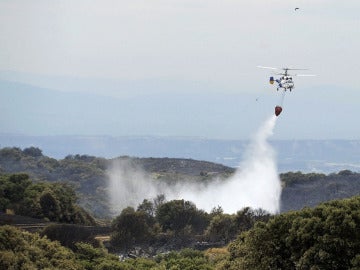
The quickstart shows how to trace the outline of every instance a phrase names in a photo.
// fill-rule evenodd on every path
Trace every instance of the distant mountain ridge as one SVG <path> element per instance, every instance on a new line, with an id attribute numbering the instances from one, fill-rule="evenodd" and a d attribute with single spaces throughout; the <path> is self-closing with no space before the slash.
<path id="1" fill-rule="evenodd" d="M 83 154 L 111 158 L 125 155 L 137 157 L 152 157 L 185 158 L 219 163 L 233 168 L 237 167 L 243 158 L 244 152 L 249 142 L 244 140 L 221 140 L 196 137 L 172 137 L 150 136 L 117 137 L 107 136 L 31 136 L 0 133 L 0 147 L 19 147 L 23 148 L 33 146 L 41 148 L 46 155 L 57 159 L 63 158 L 71 154 Z M 270 141 L 276 152 L 279 172 L 297 171 L 330 173 L 345 170 L 360 171 L 360 140 L 274 140 Z"/>

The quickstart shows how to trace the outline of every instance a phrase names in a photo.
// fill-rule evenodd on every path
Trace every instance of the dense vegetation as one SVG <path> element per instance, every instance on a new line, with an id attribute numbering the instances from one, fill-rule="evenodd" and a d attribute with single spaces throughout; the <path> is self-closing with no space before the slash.
<path id="1" fill-rule="evenodd" d="M 35 183 L 31 180 L 27 174 L 14 174 L 10 175 L 0 175 L 0 212 L 9 209 L 19 215 L 48 220 L 49 221 L 92 225 L 95 224 L 94 219 L 84 210 L 76 204 L 77 197 L 73 189 L 69 185 L 62 183 L 39 182 Z"/>
<path id="2" fill-rule="evenodd" d="M 360 197 L 318 204 L 329 199 L 349 197 L 360 192 L 360 174 L 346 170 L 328 175 L 313 173 L 290 172 L 281 175 L 283 185 L 282 204 L 295 209 L 307 205 L 316 207 L 272 216 L 260 209 L 243 208 L 234 214 L 225 214 L 219 206 L 209 213 L 197 208 L 194 203 L 184 200 L 166 201 L 162 195 L 154 199 L 145 199 L 136 209 L 132 207 L 125 208 L 111 223 L 111 250 L 127 254 L 138 247 L 145 251 L 142 255 L 151 255 L 153 259 L 139 258 L 119 261 L 119 257 L 109 253 L 94 237 L 94 230 L 75 225 L 54 224 L 46 228 L 40 235 L 27 233 L 8 226 L 0 226 L 0 269 L 89 269 L 94 270 L 117 269 L 268 269 L 360 269 Z M 60 161 L 43 156 L 40 149 L 31 147 L 23 150 L 16 148 L 4 148 L 0 150 L 0 212 L 10 208 L 17 214 L 63 223 L 94 224 L 94 219 L 77 205 L 76 191 L 81 193 L 83 204 L 90 208 L 95 207 L 95 213 L 106 212 L 106 170 L 111 161 L 95 157 L 75 155 Z M 173 172 L 177 181 L 189 176 L 190 181 L 211 180 L 207 172 L 219 171 L 224 177 L 232 172 L 225 167 L 202 163 L 190 169 L 185 160 L 163 159 L 141 159 L 122 157 L 144 168 L 158 179 L 170 179 Z M 188 248 L 207 249 L 203 252 Z M 208 249 L 212 246 L 223 247 L 218 249 Z M 52 243 L 49 239 L 61 241 Z"/>
<path id="3" fill-rule="evenodd" d="M 333 201 L 324 203 L 313 209 L 307 208 L 302 211 L 292 212 L 276 216 L 266 223 L 262 222 L 256 224 L 254 228 L 239 235 L 239 237 L 229 246 L 230 256 L 226 263 L 222 269 L 359 269 L 360 265 L 360 196 L 340 201 Z"/>
<path id="4" fill-rule="evenodd" d="M 37 234 L 33 234 L 25 232 L 10 226 L 0 226 L 0 269 L 16 270 L 29 269 L 54 269 L 85 270 L 139 270 L 188 269 L 214 269 L 211 264 L 208 258 L 203 252 L 187 249 L 177 252 L 171 252 L 167 254 L 157 256 L 155 259 L 146 259 L 144 258 L 130 259 L 121 262 L 117 256 L 110 254 L 102 247 L 96 248 L 89 244 L 85 243 L 76 243 L 74 251 L 61 246 L 58 242 L 52 242 L 45 237 L 41 237 Z"/>
<path id="5" fill-rule="evenodd" d="M 83 269 L 80 263 L 76 261 L 74 253 L 62 246 L 57 242 L 52 242 L 35 234 L 24 232 L 9 226 L 0 226 L 0 269 L 11 269 L 15 270 L 26 269 L 68 269 L 72 270 Z"/>
<path id="6" fill-rule="evenodd" d="M 144 249 L 151 249 L 155 255 L 160 250 L 172 250 L 187 247 L 205 248 L 211 246 L 223 246 L 236 237 L 241 232 L 247 230 L 252 227 L 255 222 L 260 220 L 265 221 L 269 219 L 270 215 L 261 209 L 255 210 L 247 207 L 232 215 L 223 213 L 221 207 L 215 208 L 210 213 L 197 209 L 196 205 L 189 201 L 181 200 L 164 201 L 163 198 L 158 197 L 154 201 L 146 200 L 138 206 L 137 210 L 131 207 L 124 209 L 119 216 L 114 219 L 112 225 L 112 235 L 111 240 L 113 247 L 126 251 L 133 249 L 136 246 L 140 246 Z"/>
<path id="7" fill-rule="evenodd" d="M 211 249 L 204 251 L 185 249 L 157 255 L 153 259 L 143 258 L 127 259 L 121 262 L 117 256 L 108 253 L 101 245 L 97 247 L 86 243 L 76 243 L 72 251 L 62 246 L 57 242 L 52 242 L 35 234 L 24 232 L 9 226 L 0 226 L 0 269 L 78 269 L 101 270 L 111 269 L 128 270 L 142 269 L 146 270 L 175 269 L 216 269 L 220 270 L 231 269 L 360 269 L 360 196 L 351 198 L 324 203 L 313 209 L 308 208 L 275 216 L 265 221 L 258 221 L 250 228 L 241 232 L 237 237 L 235 241 L 231 241 L 227 249 Z M 138 211 L 129 211 L 134 215 Z"/>
<path id="8" fill-rule="evenodd" d="M 62 160 L 57 160 L 43 155 L 41 149 L 34 147 L 30 147 L 23 150 L 14 146 L 13 148 L 2 148 L 0 151 L 0 172 L 9 174 L 26 172 L 30 176 L 33 181 L 40 181 L 44 180 L 52 182 L 61 182 L 71 184 L 76 190 L 79 196 L 79 203 L 85 209 L 98 216 L 107 216 L 109 209 L 105 190 L 106 186 L 106 160 L 101 158 L 92 157 L 84 155 L 68 156 Z"/>

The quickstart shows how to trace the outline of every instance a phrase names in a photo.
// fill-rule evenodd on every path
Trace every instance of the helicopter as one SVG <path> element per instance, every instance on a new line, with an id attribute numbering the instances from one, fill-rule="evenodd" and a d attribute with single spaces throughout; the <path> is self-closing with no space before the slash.
<path id="1" fill-rule="evenodd" d="M 288 71 L 291 70 L 307 70 L 309 69 L 293 68 L 286 68 L 288 67 L 282 68 L 268 67 L 262 66 L 258 66 L 256 67 L 262 68 L 276 70 L 281 70 L 284 72 L 276 73 L 276 75 L 280 75 L 279 79 L 275 79 L 272 75 L 269 79 L 269 83 L 272 84 L 277 83 L 277 92 L 278 90 L 282 90 L 286 91 L 288 90 L 291 92 L 295 87 L 292 76 L 293 77 L 298 76 L 314 76 L 316 75 L 308 74 L 289 74 Z"/>
<path id="2" fill-rule="evenodd" d="M 282 104 L 284 97 L 286 91 L 288 90 L 291 92 L 295 87 L 292 77 L 295 76 L 314 76 L 316 75 L 308 74 L 289 74 L 288 71 L 291 70 L 306 70 L 308 69 L 290 68 L 280 68 L 270 67 L 258 66 L 256 67 L 262 68 L 276 70 L 282 70 L 282 72 L 278 73 L 274 73 L 281 76 L 277 79 L 275 79 L 272 75 L 269 79 L 269 83 L 272 84 L 277 83 L 277 91 L 282 90 L 283 90 L 283 92 L 282 99 L 280 104 Z M 275 115 L 278 116 L 281 114 L 282 110 L 282 105 L 277 105 L 275 108 Z"/>

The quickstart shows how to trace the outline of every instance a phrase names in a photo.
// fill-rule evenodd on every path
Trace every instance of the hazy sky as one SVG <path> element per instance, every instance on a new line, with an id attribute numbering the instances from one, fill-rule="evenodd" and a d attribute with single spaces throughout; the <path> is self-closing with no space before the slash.
<path id="1" fill-rule="evenodd" d="M 215 137 L 220 138 L 247 138 L 268 115 L 273 113 L 273 107 L 278 99 L 276 91 L 268 85 L 269 71 L 257 69 L 257 65 L 281 67 L 285 66 L 307 68 L 318 77 L 308 78 L 296 78 L 296 90 L 286 97 L 284 111 L 274 133 L 279 138 L 360 138 L 360 128 L 357 119 L 360 114 L 360 48 L 360 0 L 341 1 L 335 0 L 255 0 L 251 1 L 235 0 L 78 0 L 0 0 L 0 65 L 1 79 L 28 83 L 38 86 L 60 90 L 89 92 L 119 99 L 119 104 L 133 102 L 137 105 L 136 129 L 131 118 L 132 111 L 104 115 L 103 122 L 114 117 L 128 116 L 127 123 L 117 122 L 122 128 L 106 128 L 93 122 L 91 128 L 77 129 L 69 125 L 59 126 L 48 131 L 53 134 L 170 135 Z M 37 133 L 36 129 L 11 127 L 2 120 L 0 124 L 1 132 Z M 177 99 L 185 103 L 194 96 L 195 106 L 174 107 Z M 20 122 L 21 115 L 14 116 L 8 111 L 3 111 L 1 117 Z M 144 117 L 141 121 L 141 105 L 147 101 L 154 104 L 143 111 Z M 251 108 L 237 109 L 228 106 L 239 99 L 239 106 L 246 105 Z M 223 97 L 219 104 L 209 104 L 209 95 L 215 95 L 210 100 L 216 100 L 219 95 Z M 159 110 L 153 117 L 149 118 L 153 108 Z M 249 104 L 248 99 L 260 98 L 253 104 Z M 183 108 L 189 110 L 187 114 L 179 114 Z M 177 126 L 166 124 L 170 121 L 177 122 Z M 153 100 L 148 100 L 149 95 L 157 95 Z M 163 101 L 173 100 L 165 107 Z M 187 116 L 186 122 L 177 121 Z M 46 134 L 45 128 L 39 133 Z M 35 117 L 31 121 L 41 121 Z"/>

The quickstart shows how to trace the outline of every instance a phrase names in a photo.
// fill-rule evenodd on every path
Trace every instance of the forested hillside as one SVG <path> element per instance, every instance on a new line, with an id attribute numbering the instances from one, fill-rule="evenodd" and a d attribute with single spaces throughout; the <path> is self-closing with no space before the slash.
<path id="1" fill-rule="evenodd" d="M 4 212 L 8 210 L 19 215 L 50 221 L 66 223 L 89 225 L 95 225 L 95 220 L 84 210 L 76 204 L 77 197 L 74 191 L 71 187 L 64 183 L 39 182 L 33 183 L 27 174 L 14 174 L 10 175 L 0 175 L 0 211 Z"/>
<path id="2" fill-rule="evenodd" d="M 0 150 L 0 172 L 5 173 L 27 173 L 35 181 L 39 181 L 44 180 L 52 182 L 61 182 L 69 184 L 76 188 L 80 205 L 98 217 L 110 217 L 110 212 L 107 192 L 108 180 L 107 170 L 111 165 L 114 159 L 110 160 L 102 158 L 84 155 L 70 155 L 61 160 L 57 160 L 43 155 L 41 149 L 34 147 L 22 149 L 16 148 L 4 148 Z M 207 180 L 217 177 L 227 178 L 235 169 L 209 162 L 186 159 L 156 158 L 134 158 L 123 156 L 114 160 L 127 160 L 130 165 L 142 170 L 152 178 L 161 179 L 171 182 L 184 180 L 201 181 L 205 179 Z"/>
<path id="3" fill-rule="evenodd" d="M 337 173 L 333 173 L 328 175 L 313 173 L 304 174 L 300 172 L 290 172 L 280 175 L 283 182 L 283 188 L 281 198 L 281 212 L 286 212 L 290 210 L 299 210 L 306 206 L 309 207 L 314 207 L 320 203 L 335 199 L 347 198 L 356 195 L 360 194 L 360 174 L 348 170 L 344 170 Z"/>
<path id="4" fill-rule="evenodd" d="M 57 160 L 43 155 L 41 149 L 33 147 L 23 149 L 17 148 L 0 148 L 0 173 L 27 173 L 34 182 L 44 180 L 54 182 L 63 182 L 74 186 L 79 199 L 79 204 L 97 217 L 110 217 L 110 213 L 107 190 L 108 180 L 107 171 L 114 160 L 125 160 L 134 167 L 141 168 L 149 177 L 170 182 L 186 180 L 197 181 L 210 180 L 219 177 L 225 180 L 229 176 L 236 170 L 232 168 L 209 162 L 186 159 L 158 158 L 138 158 L 125 156 L 114 159 L 107 159 L 84 155 L 70 155 L 61 160 Z M 280 175 L 283 185 L 281 201 L 281 211 L 298 210 L 306 206 L 314 206 L 327 200 L 351 197 L 360 193 L 360 174 L 346 170 L 327 175 L 314 173 L 289 172 Z"/>

